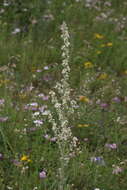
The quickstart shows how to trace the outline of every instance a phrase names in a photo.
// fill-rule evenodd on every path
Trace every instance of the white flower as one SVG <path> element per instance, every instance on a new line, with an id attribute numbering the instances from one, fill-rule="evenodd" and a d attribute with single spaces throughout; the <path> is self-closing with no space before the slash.
<path id="1" fill-rule="evenodd" d="M 7 7 L 8 5 L 9 7 L 9 3 L 5 1 L 3 4 L 3 6 Z"/>
<path id="2" fill-rule="evenodd" d="M 48 115 L 49 113 L 48 109 L 47 111 L 46 109 L 43 113 L 42 111 L 42 115 Z"/>
<path id="3" fill-rule="evenodd" d="M 60 108 L 61 106 L 61 104 L 60 103 L 57 103 L 53 106 L 56 108 Z"/>
<path id="4" fill-rule="evenodd" d="M 35 187 L 34 188 L 33 190 L 37 190 L 39 188 Z"/>
<path id="5" fill-rule="evenodd" d="M 1 8 L 0 13 L 4 13 L 5 11 L 6 10 L 2 9 Z"/>
<path id="6" fill-rule="evenodd" d="M 36 113 L 32 114 L 33 119 L 34 118 L 39 115 L 40 115 L 40 112 L 34 112 Z"/>
<path id="7" fill-rule="evenodd" d="M 12 33 L 12 34 L 16 34 L 21 32 L 21 29 L 19 28 L 15 28 L 15 29 Z"/>
<path id="8" fill-rule="evenodd" d="M 44 70 L 48 70 L 50 68 L 48 66 L 44 66 Z"/>
<path id="9" fill-rule="evenodd" d="M 44 97 L 44 95 L 45 94 L 42 93 L 38 94 L 38 97 Z"/>

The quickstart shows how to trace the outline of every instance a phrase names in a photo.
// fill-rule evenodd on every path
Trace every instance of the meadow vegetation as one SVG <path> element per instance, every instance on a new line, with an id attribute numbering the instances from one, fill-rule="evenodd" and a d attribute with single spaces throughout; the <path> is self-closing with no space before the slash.
<path id="1" fill-rule="evenodd" d="M 127 190 L 127 110 L 127 54 L 126 50 L 127 44 L 127 0 L 5 0 L 1 0 L 0 3 L 0 190 Z"/>

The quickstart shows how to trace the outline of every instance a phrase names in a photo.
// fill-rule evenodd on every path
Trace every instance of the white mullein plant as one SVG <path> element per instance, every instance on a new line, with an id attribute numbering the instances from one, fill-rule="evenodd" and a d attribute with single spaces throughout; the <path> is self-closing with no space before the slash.
<path id="1" fill-rule="evenodd" d="M 57 83 L 55 87 L 55 91 L 51 90 L 49 94 L 51 95 L 51 101 L 56 111 L 57 117 L 57 121 L 53 116 L 53 114 L 50 110 L 48 116 L 49 120 L 52 124 L 52 129 L 56 138 L 57 138 L 57 143 L 59 148 L 60 154 L 60 158 L 61 166 L 59 169 L 59 174 L 60 178 L 59 183 L 59 190 L 62 190 L 67 189 L 66 182 L 65 167 L 66 169 L 70 159 L 70 158 L 75 152 L 75 150 L 78 150 L 77 145 L 77 141 L 78 139 L 72 135 L 72 133 L 71 129 L 69 125 L 70 116 L 75 113 L 74 112 L 76 106 L 77 107 L 76 101 L 71 99 L 71 89 L 69 83 L 69 76 L 70 72 L 69 61 L 69 45 L 70 47 L 68 28 L 65 22 L 62 23 L 61 28 L 62 33 L 61 37 L 64 43 L 62 47 L 61 46 L 62 54 L 62 68 L 63 66 L 62 73 L 62 77 L 61 81 Z M 57 92 L 59 96 L 54 92 L 57 91 Z"/>

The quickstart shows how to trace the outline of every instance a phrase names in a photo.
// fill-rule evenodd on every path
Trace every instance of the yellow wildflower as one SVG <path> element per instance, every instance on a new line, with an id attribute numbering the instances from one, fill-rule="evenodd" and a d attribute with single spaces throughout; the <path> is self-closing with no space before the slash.
<path id="1" fill-rule="evenodd" d="M 113 46 L 113 43 L 112 42 L 109 42 L 105 45 L 109 47 Z"/>
<path id="2" fill-rule="evenodd" d="M 114 44 L 112 42 L 108 42 L 106 45 L 106 46 L 110 47 Z"/>
<path id="3" fill-rule="evenodd" d="M 90 102 L 89 98 L 88 98 L 85 96 L 79 96 L 79 100 L 82 102 L 89 103 Z"/>
<path id="4" fill-rule="evenodd" d="M 101 51 L 99 50 L 95 52 L 99 55 L 100 53 L 101 55 Z"/>
<path id="5" fill-rule="evenodd" d="M 103 73 L 99 75 L 98 79 L 102 79 L 103 80 L 108 78 L 108 75 L 105 73 Z"/>
<path id="6" fill-rule="evenodd" d="M 101 47 L 112 47 L 113 45 L 113 43 L 111 42 L 107 42 L 109 43 L 101 44 Z"/>
<path id="7" fill-rule="evenodd" d="M 23 161 L 31 162 L 31 161 L 28 156 L 24 155 L 23 155 L 20 160 Z"/>
<path id="8" fill-rule="evenodd" d="M 127 70 L 126 70 L 122 72 L 124 73 L 123 74 L 127 75 Z"/>
<path id="9" fill-rule="evenodd" d="M 92 68 L 93 67 L 93 63 L 89 61 L 84 63 L 85 68 Z"/>
<path id="10" fill-rule="evenodd" d="M 91 125 L 87 124 L 79 124 L 78 127 L 89 127 Z"/>
<path id="11" fill-rule="evenodd" d="M 94 38 L 99 39 L 103 39 L 104 37 L 104 36 L 98 33 L 95 33 L 94 36 Z"/>
<path id="12" fill-rule="evenodd" d="M 32 162 L 32 160 L 30 159 L 28 159 L 27 162 Z"/>
<path id="13" fill-rule="evenodd" d="M 28 156 L 25 156 L 25 155 L 21 157 L 21 161 L 27 161 L 28 160 Z"/>

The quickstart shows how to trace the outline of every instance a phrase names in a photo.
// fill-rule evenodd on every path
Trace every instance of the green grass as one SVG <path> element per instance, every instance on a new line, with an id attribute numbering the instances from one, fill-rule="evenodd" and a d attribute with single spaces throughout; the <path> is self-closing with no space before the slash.
<path id="1" fill-rule="evenodd" d="M 127 7 L 125 0 L 104 1 L 90 8 L 85 7 L 85 1 L 81 0 L 78 2 L 70 0 L 54 0 L 50 1 L 34 0 L 29 1 L 24 0 L 20 1 L 12 0 L 9 6 L 4 6 L 2 1 L 0 4 L 0 86 L 0 100 L 4 99 L 4 104 L 0 103 L 0 152 L 2 155 L 0 159 L 0 190 L 5 190 L 9 189 L 18 190 L 36 190 L 43 190 L 58 190 L 59 178 L 58 174 L 59 162 L 59 151 L 56 142 L 52 142 L 44 137 L 47 133 L 50 137 L 54 137 L 51 125 L 45 116 L 39 116 L 44 122 L 40 127 L 36 127 L 33 121 L 32 115 L 36 110 L 25 109 L 26 105 L 34 102 L 38 103 L 37 109 L 45 105 L 49 109 L 53 109 L 50 99 L 44 100 L 37 95 L 43 93 L 47 95 L 57 81 L 61 79 L 62 62 L 61 53 L 61 48 L 62 44 L 60 27 L 63 21 L 67 23 L 69 30 L 71 47 L 70 48 L 70 66 L 71 70 L 70 77 L 70 83 L 72 90 L 72 99 L 76 99 L 79 106 L 73 117 L 69 122 L 73 133 L 79 140 L 79 145 L 81 152 L 70 160 L 66 173 L 67 182 L 69 185 L 67 190 L 93 190 L 98 187 L 101 190 L 127 190 L 127 185 L 126 181 L 127 175 L 126 171 L 127 143 L 127 128 L 126 130 L 127 120 L 126 112 L 127 104 L 127 57 L 126 53 L 127 39 L 127 33 L 126 29 L 127 21 L 127 15 L 126 11 Z M 38 175 L 42 170 L 46 171 L 46 179 L 40 179 Z M 115 149 L 106 147 L 106 143 L 112 145 L 114 142 L 118 147 Z M 123 169 L 117 174 L 113 173 L 114 167 L 119 167 Z M 93 64 L 93 68 L 85 68 L 84 63 L 89 62 Z M 31 161 L 20 161 L 23 155 L 28 156 Z M 89 102 L 80 101 L 80 96 L 88 97 Z M 95 38 L 95 33 L 103 35 L 104 39 L 99 39 Z M 21 32 L 14 34 L 11 33 L 17 28 L 21 28 Z M 100 77 L 104 72 L 108 75 L 103 79 Z M 113 43 L 110 47 L 102 45 L 108 43 Z M 2 121 L 3 117 L 8 117 L 7 121 Z M 111 6 L 106 5 L 106 2 L 111 2 Z M 108 16 L 104 18 L 106 13 Z M 96 53 L 100 50 L 100 54 Z M 47 70 L 44 68 L 48 66 Z"/>

